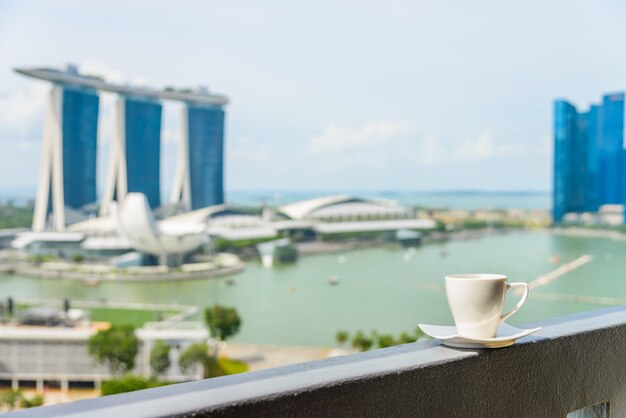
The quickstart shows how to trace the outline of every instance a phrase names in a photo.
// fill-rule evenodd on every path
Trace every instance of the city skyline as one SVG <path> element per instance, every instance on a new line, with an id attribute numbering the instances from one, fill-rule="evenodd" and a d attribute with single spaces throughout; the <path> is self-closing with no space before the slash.
<path id="1" fill-rule="evenodd" d="M 579 103 L 590 102 L 602 91 L 621 91 L 626 86 L 626 58 L 614 52 L 626 33 L 619 19 L 625 8 L 618 1 L 600 4 L 534 3 L 515 8 L 484 1 L 479 15 L 475 6 L 398 3 L 394 8 L 350 3 L 298 9 L 280 1 L 263 6 L 209 3 L 192 13 L 160 3 L 124 5 L 122 17 L 114 11 L 120 7 L 103 7 L 100 15 L 91 16 L 80 2 L 42 3 L 38 7 L 7 1 L 0 8 L 0 45 L 6 67 L 0 83 L 0 189 L 16 187 L 34 188 L 40 158 L 43 105 L 41 86 L 32 86 L 10 73 L 11 66 L 76 63 L 83 69 L 128 82 L 139 81 L 155 87 L 208 85 L 212 90 L 228 92 L 234 103 L 227 117 L 225 182 L 227 190 L 384 190 L 549 190 L 551 183 L 552 137 L 551 104 L 554 97 L 568 97 Z M 162 132 L 162 198 L 172 187 L 180 109 L 165 105 Z M 102 118 L 111 118 L 114 106 L 110 97 L 102 97 Z M 116 34 L 101 31 L 98 22 L 116 18 Z M 112 133 L 102 133 L 103 159 L 97 162 L 102 171 Z M 581 49 L 587 55 L 584 63 L 579 60 Z M 89 40 L 76 35 L 88 30 Z M 339 25 L 350 15 L 350 26 Z M 21 35 L 26 24 L 30 29 L 27 36 Z"/>

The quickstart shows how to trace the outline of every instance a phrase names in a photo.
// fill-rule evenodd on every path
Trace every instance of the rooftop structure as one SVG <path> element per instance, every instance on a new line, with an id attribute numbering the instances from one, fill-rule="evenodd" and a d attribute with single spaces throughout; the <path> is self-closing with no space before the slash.
<path id="1" fill-rule="evenodd" d="M 408 208 L 403 206 L 392 200 L 368 198 L 360 198 L 347 195 L 334 195 L 306 200 L 284 205 L 278 209 L 279 212 L 294 220 L 310 219 L 327 220 L 387 219 L 394 218 L 406 218 L 412 216 L 412 211 Z"/>
<path id="2" fill-rule="evenodd" d="M 123 95 L 148 97 L 157 100 L 169 100 L 196 103 L 198 104 L 224 106 L 228 103 L 228 99 L 223 95 L 210 94 L 207 90 L 202 88 L 194 89 L 179 89 L 169 88 L 161 89 L 120 84 L 111 83 L 106 81 L 101 77 L 79 74 L 77 67 L 72 65 L 68 65 L 65 71 L 57 69 L 43 67 L 39 68 L 16 68 L 15 71 L 26 76 L 43 80 L 62 85 L 68 85 L 102 91 L 115 93 Z"/>

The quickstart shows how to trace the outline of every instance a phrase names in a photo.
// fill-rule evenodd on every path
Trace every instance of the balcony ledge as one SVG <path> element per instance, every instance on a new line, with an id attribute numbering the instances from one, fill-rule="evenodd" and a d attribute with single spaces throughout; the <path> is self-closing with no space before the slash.
<path id="1" fill-rule="evenodd" d="M 289 416 L 308 417 L 333 416 L 399 416 L 564 417 L 570 412 L 607 401 L 613 416 L 626 416 L 626 307 L 616 307 L 542 321 L 526 325 L 544 327 L 541 331 L 520 341 L 512 347 L 493 350 L 459 349 L 448 348 L 433 340 L 278 368 L 181 384 L 53 406 L 14 412 L 6 416 L 23 417 L 61 417 L 88 416 L 93 418 L 156 417 L 250 416 L 259 417 Z"/>

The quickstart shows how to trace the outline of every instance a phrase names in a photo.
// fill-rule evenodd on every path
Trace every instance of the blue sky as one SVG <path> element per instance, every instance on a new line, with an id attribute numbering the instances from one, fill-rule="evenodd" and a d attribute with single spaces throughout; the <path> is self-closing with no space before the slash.
<path id="1" fill-rule="evenodd" d="M 60 66 L 72 61 L 88 72 L 99 73 L 112 80 L 160 86 L 208 85 L 211 90 L 228 95 L 232 103 L 227 108 L 226 187 L 231 190 L 430 190 L 453 189 L 512 190 L 549 190 L 551 186 L 551 108 L 554 97 L 567 97 L 583 108 L 606 92 L 626 89 L 626 3 L 619 1 L 432 2 L 406 1 L 262 1 L 23 1 L 0 2 L 0 189 L 34 189 L 37 181 L 46 83 L 26 79 L 12 72 L 13 66 Z M 163 182 L 167 190 L 173 178 L 179 110 L 178 105 L 166 104 L 163 128 Z M 102 96 L 100 175 L 104 174 L 110 134 L 112 96 Z"/>

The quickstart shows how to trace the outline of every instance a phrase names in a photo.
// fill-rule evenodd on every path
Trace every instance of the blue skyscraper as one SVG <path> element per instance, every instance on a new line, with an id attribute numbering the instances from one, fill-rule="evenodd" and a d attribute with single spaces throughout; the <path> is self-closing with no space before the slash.
<path id="1" fill-rule="evenodd" d="M 187 108 L 188 149 L 189 167 L 189 177 L 191 204 L 193 210 L 205 207 L 224 203 L 224 182 L 223 178 L 224 166 L 223 160 L 224 126 L 224 112 L 220 106 L 202 106 L 189 104 Z"/>
<path id="2" fill-rule="evenodd" d="M 600 176 L 600 160 L 599 156 L 600 150 L 600 137 L 598 129 L 599 119 L 600 114 L 598 105 L 592 105 L 587 113 L 583 115 L 585 126 L 587 139 L 586 144 L 586 155 L 587 159 L 586 170 L 586 181 L 585 188 L 586 192 L 585 207 L 584 211 L 591 212 L 595 212 L 601 204 L 600 189 L 601 189 Z"/>
<path id="3" fill-rule="evenodd" d="M 572 139 L 575 135 L 577 124 L 577 113 L 575 107 L 567 101 L 561 100 L 557 100 L 554 104 L 554 144 L 553 199 L 553 218 L 555 222 L 562 220 L 563 216 L 570 211 L 571 155 L 571 149 Z"/>
<path id="4" fill-rule="evenodd" d="M 160 178 L 161 122 L 162 107 L 159 102 L 148 98 L 124 97 L 125 144 L 127 188 L 127 192 L 139 192 L 145 194 L 152 208 L 160 207 L 161 201 Z"/>
<path id="5" fill-rule="evenodd" d="M 626 173 L 624 155 L 624 94 L 613 94 L 604 96 L 602 106 L 592 105 L 587 113 L 579 113 L 571 103 L 563 100 L 556 100 L 554 106 L 554 173 L 553 196 L 553 220 L 559 223 L 567 212 L 595 212 L 603 204 L 623 204 L 626 197 Z"/>
<path id="6" fill-rule="evenodd" d="M 62 133 L 63 179 L 64 201 L 65 206 L 78 209 L 88 204 L 96 202 L 96 171 L 97 137 L 99 98 L 95 91 L 65 86 L 62 89 Z"/>
<path id="7" fill-rule="evenodd" d="M 623 183 L 623 177 L 624 121 L 624 93 L 605 95 L 603 99 L 600 122 L 600 166 L 599 179 L 601 187 L 600 190 L 600 198 L 603 204 L 624 204 Z"/>

